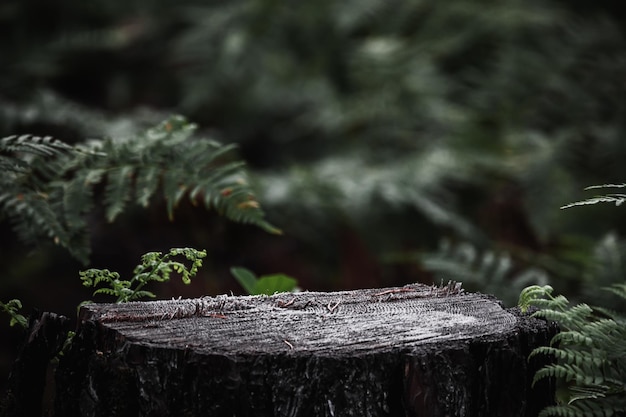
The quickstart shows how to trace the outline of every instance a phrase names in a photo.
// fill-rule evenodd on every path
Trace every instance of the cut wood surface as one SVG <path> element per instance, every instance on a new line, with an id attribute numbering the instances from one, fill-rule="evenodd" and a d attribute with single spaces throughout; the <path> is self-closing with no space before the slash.
<path id="1" fill-rule="evenodd" d="M 457 283 L 442 287 L 411 285 L 405 287 L 322 293 L 318 292 L 284 293 L 271 296 L 222 296 L 185 300 L 86 305 L 81 309 L 79 328 L 74 344 L 60 365 L 57 415 L 273 416 L 532 416 L 547 402 L 547 386 L 533 391 L 529 385 L 538 364 L 527 363 L 527 355 L 533 348 L 547 343 L 553 331 L 546 323 L 503 308 L 496 298 L 462 291 Z"/>

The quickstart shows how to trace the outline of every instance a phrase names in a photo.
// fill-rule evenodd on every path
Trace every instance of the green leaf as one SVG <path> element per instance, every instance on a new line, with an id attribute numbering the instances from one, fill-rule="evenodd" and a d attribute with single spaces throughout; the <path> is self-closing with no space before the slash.
<path id="1" fill-rule="evenodd" d="M 271 295 L 275 293 L 290 292 L 294 290 L 297 285 L 297 281 L 293 278 L 283 274 L 274 274 L 260 277 L 256 282 L 256 285 L 252 294 L 257 295 L 262 294 Z"/>
<path id="2" fill-rule="evenodd" d="M 122 166 L 111 171 L 108 176 L 105 197 L 105 201 L 107 206 L 106 211 L 106 217 L 109 222 L 113 222 L 118 215 L 122 213 L 130 197 L 133 169 L 131 166 Z"/>
<path id="3" fill-rule="evenodd" d="M 12 327 L 18 325 L 23 328 L 28 328 L 28 320 L 23 315 L 19 313 L 19 310 L 22 309 L 22 304 L 20 300 L 16 299 L 12 299 L 6 303 L 0 302 L 0 310 L 4 310 L 10 317 L 10 326 Z"/>
<path id="4" fill-rule="evenodd" d="M 232 275 L 233 275 L 248 294 L 255 294 L 256 287 L 257 283 L 257 278 L 255 274 L 251 271 L 245 268 L 241 267 L 232 267 L 230 270 Z"/>

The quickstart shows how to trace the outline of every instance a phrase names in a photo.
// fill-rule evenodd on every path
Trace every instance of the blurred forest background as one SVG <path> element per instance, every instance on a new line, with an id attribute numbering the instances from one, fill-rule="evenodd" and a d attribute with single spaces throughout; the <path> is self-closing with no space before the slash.
<path id="1" fill-rule="evenodd" d="M 100 212 L 90 216 L 93 255 L 86 266 L 55 245 L 27 246 L 18 241 L 8 220 L 0 218 L 0 300 L 22 299 L 28 313 L 32 307 L 75 317 L 76 304 L 92 296 L 78 280 L 78 271 L 87 267 L 108 268 L 128 276 L 144 252 L 185 245 L 209 251 L 205 267 L 189 287 L 176 280 L 153 290 L 162 298 L 244 292 L 228 271 L 231 266 L 244 266 L 259 274 L 286 273 L 296 278 L 304 290 L 332 290 L 462 280 L 466 289 L 494 294 L 512 306 L 525 285 L 550 283 L 558 292 L 593 303 L 600 296 L 592 289 L 624 279 L 625 223 L 620 209 L 604 205 L 559 210 L 562 205 L 591 196 L 583 190 L 587 185 L 626 182 L 626 17 L 617 1 L 358 0 L 328 1 L 229 0 L 225 1 L 73 1 L 4 0 L 0 5 L 0 137 L 24 133 L 53 136 L 70 143 L 100 137 L 124 138 L 177 113 L 198 124 L 204 136 L 238 145 L 270 222 L 283 230 L 281 237 L 231 222 L 192 205 L 179 207 L 174 222 L 168 220 L 164 203 L 130 209 L 109 225 Z M 21 334 L 4 319 L 0 323 L 2 337 L 1 374 L 8 368 Z"/>

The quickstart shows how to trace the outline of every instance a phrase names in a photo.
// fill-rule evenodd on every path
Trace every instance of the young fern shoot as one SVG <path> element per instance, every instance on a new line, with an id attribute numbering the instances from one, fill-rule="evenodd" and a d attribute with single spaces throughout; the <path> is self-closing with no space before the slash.
<path id="1" fill-rule="evenodd" d="M 155 298 L 155 294 L 142 288 L 151 282 L 167 282 L 173 272 L 179 274 L 183 283 L 189 284 L 202 265 L 203 260 L 206 256 L 206 250 L 201 251 L 191 248 L 172 248 L 168 253 L 164 254 L 160 252 L 150 252 L 143 255 L 141 263 L 135 267 L 132 278 L 128 280 L 122 280 L 119 273 L 110 271 L 106 269 L 88 269 L 79 273 L 84 286 L 95 288 L 102 284 L 108 286 L 97 288 L 92 295 L 104 294 L 116 297 L 116 303 L 135 301 L 144 298 Z M 182 256 L 191 264 L 189 266 L 182 262 L 173 259 Z"/>
<path id="2" fill-rule="evenodd" d="M 22 328 L 28 328 L 28 319 L 18 312 L 22 309 L 22 304 L 20 300 L 16 299 L 12 299 L 6 303 L 0 302 L 0 311 L 3 311 L 9 315 L 10 319 L 10 326 L 12 327 L 16 325 L 20 326 Z"/>

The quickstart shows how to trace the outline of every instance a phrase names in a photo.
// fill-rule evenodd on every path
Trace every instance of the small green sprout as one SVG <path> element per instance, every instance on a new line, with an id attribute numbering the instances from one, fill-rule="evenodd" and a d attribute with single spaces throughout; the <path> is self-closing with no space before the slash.
<path id="1" fill-rule="evenodd" d="M 116 303 L 122 303 L 137 300 L 143 298 L 154 298 L 155 294 L 142 288 L 151 281 L 162 282 L 169 281 L 170 276 L 173 272 L 180 275 L 183 283 L 189 284 L 202 265 L 203 259 L 207 255 L 205 250 L 199 251 L 192 248 L 173 248 L 166 255 L 159 252 L 150 252 L 143 255 L 141 264 L 137 265 L 133 272 L 134 275 L 131 280 L 122 280 L 119 273 L 110 271 L 106 269 L 88 269 L 79 273 L 84 286 L 96 288 L 101 284 L 109 285 L 95 290 L 93 295 L 104 294 L 116 297 Z M 191 263 L 190 266 L 172 259 L 181 256 Z"/>
<path id="2" fill-rule="evenodd" d="M 22 309 L 22 304 L 20 300 L 16 299 L 12 299 L 6 303 L 0 302 L 0 309 L 6 312 L 10 317 L 10 326 L 20 325 L 23 329 L 28 327 L 28 321 L 25 316 L 24 316 L 18 312 Z"/>
<path id="3" fill-rule="evenodd" d="M 553 299 L 552 295 L 553 289 L 550 285 L 541 286 L 537 285 L 533 285 L 523 289 L 520 294 L 518 305 L 522 313 L 526 313 L 531 306 L 536 305 L 541 303 L 540 299 L 541 300 L 546 298 Z"/>

